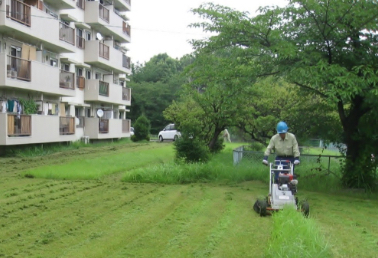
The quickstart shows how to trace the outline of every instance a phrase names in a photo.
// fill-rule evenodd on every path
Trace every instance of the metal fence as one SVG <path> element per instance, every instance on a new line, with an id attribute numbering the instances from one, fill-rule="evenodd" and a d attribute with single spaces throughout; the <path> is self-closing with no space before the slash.
<path id="1" fill-rule="evenodd" d="M 344 159 L 344 156 L 336 155 L 311 154 L 301 154 L 300 161 L 301 159 L 301 164 L 306 163 L 318 164 L 324 166 L 329 173 L 331 170 L 332 165 L 340 159 Z M 264 156 L 264 152 L 250 150 L 249 146 L 241 146 L 234 149 L 233 152 L 233 164 L 236 165 L 240 164 L 241 162 L 256 161 L 261 162 Z M 270 155 L 269 159 L 274 159 L 276 155 Z"/>

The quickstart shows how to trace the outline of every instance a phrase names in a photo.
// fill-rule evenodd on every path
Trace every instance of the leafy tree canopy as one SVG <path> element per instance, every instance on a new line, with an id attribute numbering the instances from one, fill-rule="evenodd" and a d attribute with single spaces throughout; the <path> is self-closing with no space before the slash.
<path id="1" fill-rule="evenodd" d="M 251 18 L 247 12 L 239 12 L 226 7 L 216 5 L 209 3 L 192 11 L 207 21 L 192 25 L 217 34 L 206 40 L 196 40 L 192 42 L 198 53 L 210 54 L 221 49 L 232 50 L 234 56 L 230 60 L 232 67 L 244 65 L 251 68 L 250 73 L 255 79 L 271 75 L 277 76 L 301 89 L 301 94 L 316 95 L 326 107 L 331 107 L 336 112 L 342 129 L 337 140 L 347 144 L 346 163 L 342 180 L 345 186 L 371 188 L 375 186 L 369 159 L 371 150 L 376 149 L 371 140 L 376 138 L 376 132 L 367 129 L 368 121 L 376 125 L 377 117 L 373 111 L 377 103 L 378 39 L 377 35 L 378 27 L 378 3 L 374 0 L 347 1 L 343 0 L 291 0 L 285 8 L 273 7 L 260 8 L 260 15 Z"/>
<path id="2" fill-rule="evenodd" d="M 183 57 L 179 60 L 171 58 L 166 54 L 159 54 L 143 65 L 138 65 L 133 66 L 131 80 L 128 85 L 132 90 L 132 102 L 131 111 L 129 116 L 133 123 L 137 118 L 143 114 L 151 121 L 151 133 L 156 134 L 168 123 L 170 122 L 163 117 L 163 110 L 175 100 L 182 85 L 185 81 L 185 77 L 181 75 L 182 72 L 185 66 L 191 63 L 192 57 L 189 55 Z"/>

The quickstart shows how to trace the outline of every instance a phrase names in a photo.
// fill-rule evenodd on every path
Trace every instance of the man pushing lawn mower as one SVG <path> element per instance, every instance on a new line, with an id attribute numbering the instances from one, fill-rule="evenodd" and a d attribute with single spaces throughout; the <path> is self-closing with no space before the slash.
<path id="1" fill-rule="evenodd" d="M 269 194 L 266 199 L 261 200 L 257 200 L 253 207 L 256 212 L 262 216 L 269 215 L 271 211 L 276 211 L 282 209 L 284 205 L 290 204 L 299 210 L 303 211 L 305 216 L 308 216 L 309 212 L 309 206 L 306 200 L 300 204 L 298 202 L 298 198 L 294 196 L 297 192 L 297 181 L 294 175 L 294 166 L 300 163 L 299 158 L 300 154 L 298 144 L 295 135 L 288 132 L 288 127 L 286 123 L 281 121 L 277 125 L 277 134 L 272 137 L 264 154 L 263 164 L 270 167 Z M 268 164 L 268 157 L 272 150 L 275 150 L 276 154 L 275 162 Z"/>

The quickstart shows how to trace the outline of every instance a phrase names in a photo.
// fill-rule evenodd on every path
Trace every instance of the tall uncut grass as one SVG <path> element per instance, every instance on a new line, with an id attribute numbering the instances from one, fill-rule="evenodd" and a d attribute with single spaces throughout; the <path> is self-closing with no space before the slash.
<path id="1" fill-rule="evenodd" d="M 122 180 L 126 182 L 160 183 L 171 184 L 180 184 L 202 182 L 212 182 L 237 183 L 252 180 L 258 180 L 268 184 L 269 182 L 269 167 L 262 165 L 263 154 L 256 152 L 245 154 L 241 162 L 235 166 L 233 163 L 232 150 L 240 145 L 228 144 L 222 152 L 213 156 L 209 163 L 178 164 L 171 162 L 142 167 L 128 172 L 123 175 Z M 300 165 L 296 166 L 295 172 L 298 176 L 298 188 L 301 190 L 319 191 L 330 192 L 340 190 L 340 174 L 339 163 L 337 159 L 331 159 L 331 173 L 328 172 L 328 159 L 315 157 L 302 157 Z M 269 157 L 270 162 L 274 162 L 274 154 Z"/>
<path id="2" fill-rule="evenodd" d="M 243 163 L 234 167 L 232 156 L 232 149 L 228 148 L 218 154 L 214 155 L 209 163 L 192 163 L 188 164 L 171 162 L 163 164 L 158 164 L 146 167 L 136 169 L 130 172 L 125 173 L 122 180 L 126 182 L 162 183 L 169 184 L 180 184 L 202 182 L 213 182 L 236 183 L 252 180 L 262 180 L 268 182 L 269 180 L 269 172 L 266 167 L 260 164 L 257 167 L 249 163 Z"/>
<path id="3" fill-rule="evenodd" d="M 270 239 L 268 243 L 268 247 L 266 257 L 269 258 L 285 257 L 290 258 L 325 258 L 332 257 L 331 249 L 324 237 L 319 230 L 318 226 L 314 220 L 310 218 L 304 218 L 303 215 L 292 207 L 286 207 L 282 210 L 273 214 L 273 231 Z"/>

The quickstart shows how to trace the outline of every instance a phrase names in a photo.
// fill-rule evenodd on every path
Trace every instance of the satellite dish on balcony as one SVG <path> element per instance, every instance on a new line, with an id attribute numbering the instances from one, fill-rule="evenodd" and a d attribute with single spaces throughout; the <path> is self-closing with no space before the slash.
<path id="1" fill-rule="evenodd" d="M 101 41 L 103 38 L 103 36 L 98 32 L 96 35 L 97 39 Z"/>
<path id="2" fill-rule="evenodd" d="M 97 112 L 97 116 L 101 118 L 102 116 L 103 118 L 104 113 L 105 112 L 101 109 L 98 109 Z"/>

